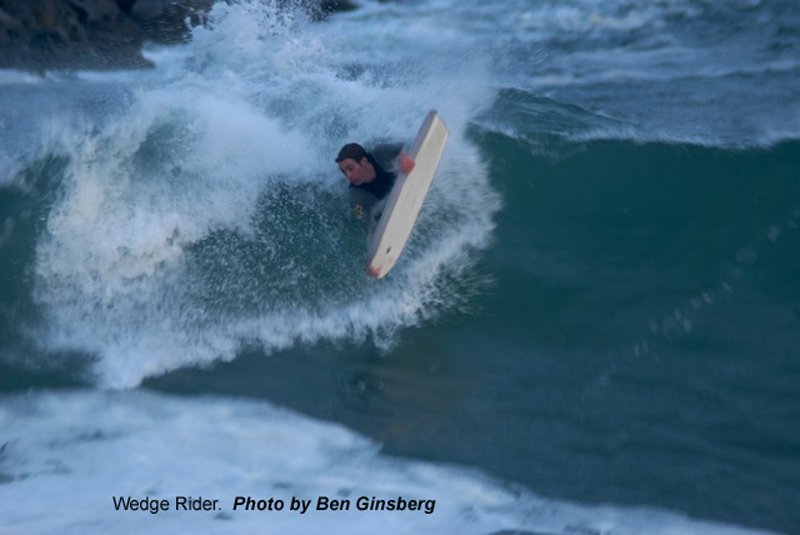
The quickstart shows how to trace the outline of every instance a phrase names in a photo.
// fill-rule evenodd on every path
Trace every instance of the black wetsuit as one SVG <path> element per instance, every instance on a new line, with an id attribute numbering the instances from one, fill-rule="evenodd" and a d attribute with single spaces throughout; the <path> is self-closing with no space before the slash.
<path id="1" fill-rule="evenodd" d="M 397 178 L 396 167 L 396 159 L 402 149 L 402 145 L 382 145 L 377 147 L 366 156 L 375 169 L 376 178 L 371 182 L 357 186 L 352 184 L 349 187 L 349 193 L 350 203 L 356 215 L 363 223 L 369 235 L 373 229 L 382 208 L 382 201 L 388 196 Z"/>
<path id="2" fill-rule="evenodd" d="M 367 154 L 367 159 L 374 167 L 376 174 L 375 179 L 371 182 L 360 185 L 350 185 L 351 188 L 358 188 L 368 192 L 373 195 L 380 201 L 387 196 L 391 190 L 397 177 L 396 173 L 386 171 L 371 154 Z"/>

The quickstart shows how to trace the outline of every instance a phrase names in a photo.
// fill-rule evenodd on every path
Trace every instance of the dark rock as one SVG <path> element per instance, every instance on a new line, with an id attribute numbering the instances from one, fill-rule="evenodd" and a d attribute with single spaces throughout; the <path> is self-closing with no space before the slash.
<path id="1" fill-rule="evenodd" d="M 0 68 L 12 68 L 30 70 L 63 69 L 112 69 L 149 67 L 150 63 L 141 56 L 140 50 L 144 40 L 143 32 L 121 12 L 115 0 L 1 0 L 0 5 L 0 43 L 4 44 L 0 50 Z"/>
<path id="2" fill-rule="evenodd" d="M 358 5 L 348 0 L 280 0 L 280 5 L 287 6 L 299 6 L 304 9 L 310 16 L 313 21 L 320 21 L 335 13 L 350 11 L 356 9 Z"/>
<path id="3" fill-rule="evenodd" d="M 357 9 L 358 5 L 348 0 L 319 0 L 319 6 L 322 13 L 327 15 L 333 13 L 351 11 Z"/>
<path id="4" fill-rule="evenodd" d="M 130 17 L 142 28 L 147 39 L 160 44 L 171 44 L 185 42 L 188 38 L 192 27 L 203 23 L 215 0 L 136 0 L 130 10 Z"/>
<path id="5" fill-rule="evenodd" d="M 192 27 L 203 23 L 215 0 L 0 0 L 0 69 L 9 68 L 39 71 L 53 69 L 81 69 L 98 70 L 144 68 L 153 66 L 141 54 L 141 48 L 146 39 L 163 45 L 184 42 L 189 38 Z M 300 5 L 306 8 L 316 21 L 332 13 L 355 9 L 357 5 L 348 0 L 282 0 L 282 5 Z"/>
<path id="6" fill-rule="evenodd" d="M 5 48 L 11 39 L 22 34 L 24 32 L 24 28 L 21 22 L 0 8 L 0 47 Z"/>
<path id="7" fill-rule="evenodd" d="M 27 41 L 53 39 L 58 41 L 85 40 L 86 32 L 78 20 L 77 13 L 69 7 L 66 3 L 59 0 L 3 0 L 2 5 L 3 10 L 6 15 L 0 22 L 5 37 L 11 39 L 20 38 Z"/>
<path id="8" fill-rule="evenodd" d="M 120 10 L 127 15 L 129 15 L 133 5 L 136 3 L 136 0 L 115 0 Z"/>
<path id="9" fill-rule="evenodd" d="M 121 14 L 118 6 L 114 0 L 66 0 L 67 5 L 73 9 L 78 15 L 79 22 L 84 25 L 91 25 L 99 23 L 109 23 L 117 20 Z"/>

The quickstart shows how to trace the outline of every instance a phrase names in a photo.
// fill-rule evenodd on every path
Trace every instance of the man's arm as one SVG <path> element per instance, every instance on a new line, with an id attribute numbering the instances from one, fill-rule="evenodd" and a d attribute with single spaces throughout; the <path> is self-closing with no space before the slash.
<path id="1" fill-rule="evenodd" d="M 398 167 L 402 173 L 409 174 L 414 168 L 415 164 L 415 160 L 409 155 L 403 151 L 398 155 L 397 159 Z"/>
<path id="2" fill-rule="evenodd" d="M 383 144 L 375 147 L 371 152 L 372 155 L 381 167 L 391 171 L 398 170 L 406 174 L 410 173 L 415 164 L 414 159 L 410 157 L 407 153 L 403 151 L 403 144 Z"/>

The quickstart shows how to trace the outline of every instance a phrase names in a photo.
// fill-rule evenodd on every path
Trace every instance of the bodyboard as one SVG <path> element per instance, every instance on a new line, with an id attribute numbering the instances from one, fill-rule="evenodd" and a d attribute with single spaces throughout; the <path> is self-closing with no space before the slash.
<path id="1" fill-rule="evenodd" d="M 413 169 L 409 174 L 399 173 L 387 201 L 379 222 L 368 244 L 368 262 L 367 273 L 377 278 L 383 278 L 394 266 L 409 238 L 433 179 L 450 133 L 436 111 L 432 110 L 425 119 L 418 133 L 413 146 L 409 153 L 416 163 Z"/>

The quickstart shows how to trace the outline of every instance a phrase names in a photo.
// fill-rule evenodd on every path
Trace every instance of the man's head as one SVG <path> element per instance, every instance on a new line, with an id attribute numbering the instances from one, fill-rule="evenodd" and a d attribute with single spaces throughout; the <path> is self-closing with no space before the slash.
<path id="1" fill-rule="evenodd" d="M 374 167 L 370 162 L 367 156 L 367 151 L 360 145 L 353 142 L 342 147 L 336 159 L 338 166 L 350 183 L 357 186 L 371 182 L 375 179 L 376 175 Z"/>

